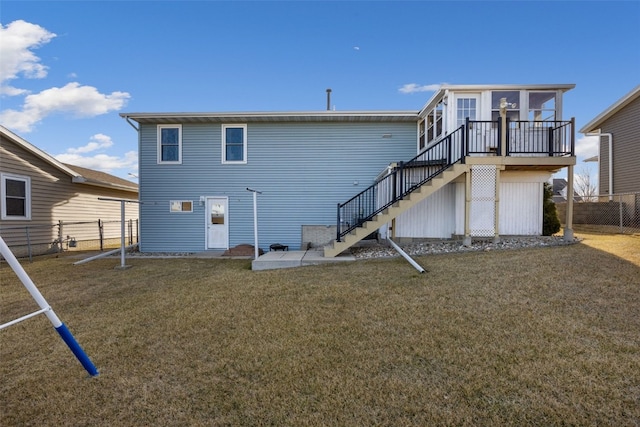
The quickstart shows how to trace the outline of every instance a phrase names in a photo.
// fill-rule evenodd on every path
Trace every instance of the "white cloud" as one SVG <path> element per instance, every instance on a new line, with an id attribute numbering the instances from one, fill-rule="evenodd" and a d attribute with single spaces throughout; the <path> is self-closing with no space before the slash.
<path id="1" fill-rule="evenodd" d="M 110 155 L 105 153 L 106 150 L 114 146 L 114 144 L 110 136 L 100 133 L 92 136 L 87 144 L 77 147 L 68 148 L 65 153 L 53 156 L 58 160 L 65 163 L 97 170 L 110 173 L 114 170 L 121 169 L 128 171 L 136 171 L 138 167 L 138 156 L 136 151 L 131 151 L 127 152 L 121 157 Z M 86 155 L 91 153 L 95 153 L 92 155 Z"/>
<path id="2" fill-rule="evenodd" d="M 59 112 L 69 114 L 75 117 L 93 117 L 121 109 L 130 97 L 129 93 L 117 91 L 110 94 L 100 93 L 97 88 L 73 82 L 61 87 L 53 87 L 34 94 L 29 90 L 12 86 L 7 83 L 18 78 L 34 78 L 41 79 L 46 77 L 48 68 L 40 62 L 40 58 L 32 51 L 47 43 L 57 35 L 37 25 L 18 19 L 5 27 L 0 24 L 0 95 L 9 96 L 25 96 L 23 105 L 19 108 L 0 111 L 0 123 L 18 132 L 30 132 L 36 124 L 48 116 Z"/>
<path id="3" fill-rule="evenodd" d="M 87 144 L 81 147 L 75 148 L 71 148 L 67 149 L 67 154 L 79 154 L 88 153 L 102 149 L 110 148 L 113 144 L 113 143 L 110 137 L 106 135 L 102 134 L 96 134 L 91 137 L 91 141 Z"/>
<path id="4" fill-rule="evenodd" d="M 400 89 L 399 87 L 399 92 L 406 94 L 409 94 L 423 92 L 429 92 L 436 91 L 440 88 L 441 84 L 420 85 L 413 83 L 403 85 Z"/>
<path id="5" fill-rule="evenodd" d="M 40 59 L 31 51 L 47 43 L 57 35 L 37 25 L 26 22 L 22 20 L 16 20 L 5 27 L 0 24 L 0 56 L 2 60 L 0 64 L 0 95 L 16 96 L 28 92 L 23 89 L 18 89 L 7 85 L 6 83 L 21 76 L 28 78 L 44 78 L 47 74 L 47 67 L 40 63 Z"/>
<path id="6" fill-rule="evenodd" d="M 20 132 L 28 132 L 32 130 L 33 126 L 46 117 L 54 113 L 63 112 L 69 113 L 76 117 L 92 117 L 104 114 L 122 108 L 130 97 L 129 93 L 117 91 L 110 94 L 101 93 L 93 86 L 82 86 L 75 81 L 60 88 L 56 87 L 44 90 L 37 94 L 28 95 L 25 99 L 22 111 L 8 109 L 0 112 L 0 121 L 6 126 Z"/>
<path id="7" fill-rule="evenodd" d="M 575 153 L 577 157 L 581 157 L 588 158 L 599 155 L 599 137 L 595 136 L 584 136 L 577 139 L 575 146 Z"/>
<path id="8" fill-rule="evenodd" d="M 123 169 L 128 171 L 137 170 L 138 164 L 138 156 L 136 151 L 130 151 L 125 153 L 122 157 L 115 156 L 102 153 L 91 156 L 86 156 L 76 153 L 67 153 L 54 156 L 59 161 L 78 166 L 110 173 L 114 170 Z"/>

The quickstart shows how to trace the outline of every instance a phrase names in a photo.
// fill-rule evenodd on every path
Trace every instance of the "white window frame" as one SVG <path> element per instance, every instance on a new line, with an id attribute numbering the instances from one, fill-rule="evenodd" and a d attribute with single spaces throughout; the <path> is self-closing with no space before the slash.
<path id="1" fill-rule="evenodd" d="M 0 174 L 0 178 L 1 182 L 0 187 L 0 195 L 2 204 L 2 208 L 0 216 L 1 220 L 31 220 L 31 179 L 27 176 L 8 174 Z M 23 181 L 25 184 L 25 216 L 7 215 L 6 192 L 6 179 L 17 181 Z"/>
<path id="2" fill-rule="evenodd" d="M 170 213 L 189 213 L 193 212 L 193 201 L 191 200 L 170 200 L 169 207 Z M 184 205 L 185 203 L 189 203 L 190 207 L 190 209 L 188 210 L 184 210 Z M 180 208 L 178 209 L 174 209 L 174 206 Z"/>
<path id="3" fill-rule="evenodd" d="M 222 160 L 222 164 L 247 164 L 247 124 L 222 124 L 221 130 L 222 136 L 222 154 L 221 152 Z M 226 151 L 226 128 L 243 128 L 243 160 L 239 161 L 233 160 L 226 160 Z"/>
<path id="4" fill-rule="evenodd" d="M 157 126 L 157 164 L 182 164 L 182 125 L 178 124 L 163 124 Z M 178 161 L 170 161 L 162 160 L 162 129 L 175 129 L 178 129 Z"/>

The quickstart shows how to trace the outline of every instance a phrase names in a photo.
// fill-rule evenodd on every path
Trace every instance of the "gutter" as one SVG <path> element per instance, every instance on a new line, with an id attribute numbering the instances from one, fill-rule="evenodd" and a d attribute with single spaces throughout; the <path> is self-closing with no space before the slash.
<path id="1" fill-rule="evenodd" d="M 599 137 L 604 136 L 608 136 L 608 186 L 609 200 L 612 201 L 613 199 L 613 160 L 612 153 L 613 133 L 585 133 L 586 136 L 597 136 Z"/>

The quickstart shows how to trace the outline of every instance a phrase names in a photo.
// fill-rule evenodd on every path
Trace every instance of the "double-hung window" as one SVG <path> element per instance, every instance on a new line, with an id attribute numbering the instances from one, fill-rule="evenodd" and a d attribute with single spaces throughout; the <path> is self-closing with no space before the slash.
<path id="1" fill-rule="evenodd" d="M 181 125 L 158 125 L 157 132 L 157 162 L 160 164 L 180 164 L 182 161 L 182 129 Z"/>
<path id="2" fill-rule="evenodd" d="M 31 183 L 29 177 L 5 174 L 1 174 L 1 186 L 0 190 L 2 203 L 1 219 L 6 220 L 12 219 L 19 220 L 31 220 Z"/>
<path id="3" fill-rule="evenodd" d="M 243 124 L 239 125 L 223 124 L 222 127 L 222 164 L 247 164 L 247 125 Z"/>

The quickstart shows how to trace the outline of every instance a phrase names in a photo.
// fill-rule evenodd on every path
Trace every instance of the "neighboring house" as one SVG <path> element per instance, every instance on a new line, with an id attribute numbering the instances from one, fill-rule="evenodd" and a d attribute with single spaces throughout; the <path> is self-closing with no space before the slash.
<path id="1" fill-rule="evenodd" d="M 567 190 L 568 182 L 563 178 L 554 178 L 552 181 L 552 190 L 553 194 L 552 199 L 554 203 L 562 203 L 567 201 Z M 576 202 L 580 202 L 582 199 L 574 190 L 574 195 L 573 200 Z"/>
<path id="2" fill-rule="evenodd" d="M 138 185 L 106 173 L 62 163 L 4 127 L 0 126 L 0 203 L 1 207 L 0 222 L 0 235 L 18 256 L 23 256 L 29 243 L 34 253 L 45 252 L 61 244 L 55 242 L 60 236 L 59 224 L 104 221 L 120 221 L 121 211 L 120 203 L 98 200 L 99 197 L 138 200 Z M 76 241 L 81 242 L 86 239 L 98 239 L 98 229 L 95 225 L 90 229 L 86 227 L 65 227 L 62 234 L 65 239 L 67 234 Z M 126 206 L 126 220 L 138 218 L 138 206 L 136 202 Z M 118 226 L 116 237 L 121 234 Z"/>
<path id="3" fill-rule="evenodd" d="M 542 231 L 543 186 L 558 169 L 575 166 L 573 121 L 562 120 L 562 97 L 573 85 L 444 85 L 420 111 L 343 111 L 251 113 L 120 113 L 138 131 L 139 153 L 141 251 L 196 251 L 227 248 L 254 241 L 252 188 L 261 192 L 257 197 L 259 247 L 266 250 L 276 242 L 295 248 L 339 242 L 325 249 L 325 256 L 333 256 L 378 230 L 382 236 L 402 239 L 447 238 L 461 236 L 468 245 L 472 238 L 497 238 L 501 235 L 540 235 Z"/>
<path id="4" fill-rule="evenodd" d="M 600 140 L 599 147 L 598 185 L 600 196 L 625 193 L 640 192 L 640 131 L 640 84 L 580 129 L 580 132 L 586 135 L 598 135 Z"/>

